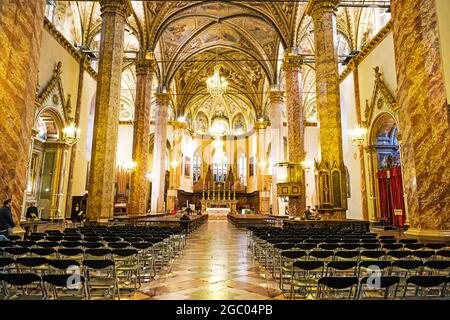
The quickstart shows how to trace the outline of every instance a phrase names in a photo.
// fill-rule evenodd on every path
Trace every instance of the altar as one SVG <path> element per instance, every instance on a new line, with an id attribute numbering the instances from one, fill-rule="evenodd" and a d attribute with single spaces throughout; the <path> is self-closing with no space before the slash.
<path id="1" fill-rule="evenodd" d="M 208 187 L 205 191 L 205 182 L 202 194 L 201 207 L 201 214 L 207 214 L 212 217 L 225 217 L 229 214 L 235 214 L 237 211 L 237 203 L 236 194 L 233 186 L 233 182 L 231 180 L 227 183 L 225 183 L 223 187 L 220 183 L 217 183 L 217 189 L 215 188 L 216 184 L 215 182 L 208 183 Z M 230 168 L 230 177 L 232 177 L 232 172 Z M 228 184 L 228 188 L 224 187 Z"/>
<path id="2" fill-rule="evenodd" d="M 207 208 L 206 210 L 206 214 L 211 217 L 224 217 L 231 213 L 231 209 L 229 208 Z"/>
<path id="3" fill-rule="evenodd" d="M 201 199 L 201 210 L 202 214 L 207 214 L 211 216 L 226 216 L 231 213 L 234 214 L 238 211 L 236 209 L 238 200 L 230 198 L 222 198 L 208 199 Z"/>

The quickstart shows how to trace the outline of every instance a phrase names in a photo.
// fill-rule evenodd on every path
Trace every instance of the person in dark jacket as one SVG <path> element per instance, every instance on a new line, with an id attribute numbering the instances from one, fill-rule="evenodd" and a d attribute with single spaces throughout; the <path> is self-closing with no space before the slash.
<path id="1" fill-rule="evenodd" d="M 26 215 L 26 219 L 34 219 L 38 218 L 39 213 L 38 209 L 34 203 L 30 203 L 28 209 L 27 207 Z"/>
<path id="2" fill-rule="evenodd" d="M 3 206 L 0 210 L 0 234 L 4 235 L 8 235 L 9 234 L 9 230 L 13 228 L 15 224 L 12 217 L 11 204 L 11 199 L 10 199 L 3 201 Z"/>

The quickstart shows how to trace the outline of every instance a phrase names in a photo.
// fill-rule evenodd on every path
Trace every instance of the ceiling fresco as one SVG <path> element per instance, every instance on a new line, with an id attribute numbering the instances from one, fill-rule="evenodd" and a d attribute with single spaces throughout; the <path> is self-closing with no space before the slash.
<path id="1" fill-rule="evenodd" d="M 312 19 L 304 14 L 307 2 L 234 1 L 220 2 L 164 1 L 131 1 L 132 14 L 128 17 L 124 40 L 126 51 L 136 52 L 145 50 L 154 52 L 157 62 L 156 87 L 160 90 L 165 89 L 170 91 L 174 117 L 186 114 L 192 105 L 208 98 L 206 90 L 206 80 L 213 72 L 214 65 L 218 64 L 222 66 L 221 75 L 227 78 L 229 88 L 225 98 L 238 100 L 257 117 L 267 117 L 268 98 L 266 93 L 271 86 L 282 85 L 281 61 L 280 56 L 284 49 L 295 47 L 300 54 L 314 55 L 314 37 Z M 61 33 L 73 44 L 95 52 L 99 49 L 101 26 L 100 6 L 97 1 L 50 1 L 47 9 L 47 16 Z M 364 46 L 390 19 L 390 14 L 383 9 L 371 8 L 352 8 L 348 7 L 337 10 L 338 46 L 340 55 L 347 55 L 356 50 L 361 50 Z M 304 67 L 303 81 L 303 97 L 306 111 L 310 119 L 316 118 L 314 85 L 315 81 L 314 65 Z M 123 91 L 124 99 L 130 104 L 133 97 L 127 93 L 130 89 L 130 85 Z M 135 77 L 128 74 L 126 81 L 132 82 Z M 132 57 L 133 53 L 128 53 L 126 57 Z M 358 2 L 362 4 L 368 1 L 362 0 Z M 93 61 L 94 68 L 97 62 Z M 126 64 L 127 71 L 130 66 Z"/>

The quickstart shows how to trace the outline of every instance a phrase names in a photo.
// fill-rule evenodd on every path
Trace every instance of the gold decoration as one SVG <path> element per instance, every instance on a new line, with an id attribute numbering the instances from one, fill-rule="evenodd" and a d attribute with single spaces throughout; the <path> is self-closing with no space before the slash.
<path id="1" fill-rule="evenodd" d="M 282 71 L 287 72 L 295 70 L 301 71 L 301 67 L 304 63 L 304 60 L 302 56 L 294 55 L 290 54 L 286 54 L 283 59 L 282 66 L 281 65 Z"/>
<path id="2" fill-rule="evenodd" d="M 375 83 L 371 101 L 366 100 L 366 107 L 364 113 L 365 120 L 363 122 L 364 127 L 369 127 L 373 117 L 375 106 L 380 110 L 385 102 L 394 112 L 398 112 L 398 105 L 396 100 L 394 96 L 390 91 L 382 78 L 382 75 L 378 66 L 374 68 L 375 74 Z"/>

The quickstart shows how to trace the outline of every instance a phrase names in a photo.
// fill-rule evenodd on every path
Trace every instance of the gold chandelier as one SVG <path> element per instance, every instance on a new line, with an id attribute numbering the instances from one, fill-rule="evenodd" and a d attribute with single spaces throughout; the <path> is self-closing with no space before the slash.
<path id="1" fill-rule="evenodd" d="M 207 86 L 207 89 L 211 96 L 216 98 L 221 97 L 225 92 L 226 94 L 228 84 L 224 77 L 220 77 L 220 65 L 216 65 L 214 68 L 214 72 L 213 76 L 209 77 L 206 82 Z"/>

